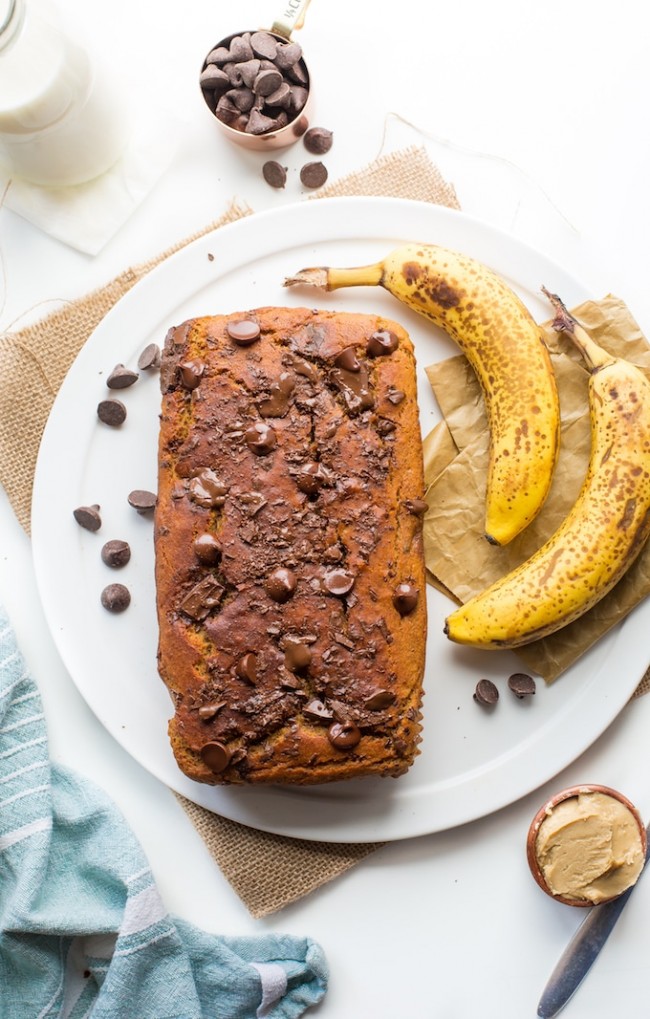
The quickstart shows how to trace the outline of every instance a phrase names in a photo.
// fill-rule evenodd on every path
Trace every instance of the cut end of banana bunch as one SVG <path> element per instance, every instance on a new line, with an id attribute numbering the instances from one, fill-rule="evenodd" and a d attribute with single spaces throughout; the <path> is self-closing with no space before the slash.
<path id="1" fill-rule="evenodd" d="M 485 536 L 493 544 L 506 545 L 536 517 L 548 494 L 558 454 L 560 415 L 554 372 L 541 330 L 519 298 L 500 276 L 483 264 L 459 252 L 434 245 L 406 244 L 389 253 L 383 260 L 372 265 L 348 268 L 318 267 L 305 268 L 285 279 L 285 286 L 305 285 L 319 287 L 329 291 L 352 286 L 382 286 L 401 302 L 442 329 L 454 340 L 472 365 L 483 393 L 490 432 L 490 447 L 486 496 Z"/>
<path id="2" fill-rule="evenodd" d="M 488 649 L 515 648 L 555 632 L 586 613 L 614 587 L 642 551 L 650 534 L 650 383 L 638 368 L 626 360 L 612 356 L 597 344 L 567 309 L 560 297 L 543 290 L 556 312 L 553 328 L 569 337 L 581 353 L 589 370 L 589 408 L 591 428 L 590 458 L 585 478 L 576 502 L 559 528 L 528 560 L 449 615 L 445 622 L 445 632 L 452 641 Z"/>

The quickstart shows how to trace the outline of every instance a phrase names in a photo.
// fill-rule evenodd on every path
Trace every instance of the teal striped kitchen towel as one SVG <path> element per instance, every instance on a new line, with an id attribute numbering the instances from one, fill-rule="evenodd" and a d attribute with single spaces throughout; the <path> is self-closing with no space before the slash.
<path id="1" fill-rule="evenodd" d="M 50 762 L 44 714 L 38 688 L 26 668 L 5 610 L 0 606 L 0 1019 L 262 1019 L 295 1019 L 324 997 L 329 976 L 323 950 L 312 939 L 280 934 L 240 937 L 210 934 L 167 913 L 140 844 L 109 797 L 79 774 Z"/>

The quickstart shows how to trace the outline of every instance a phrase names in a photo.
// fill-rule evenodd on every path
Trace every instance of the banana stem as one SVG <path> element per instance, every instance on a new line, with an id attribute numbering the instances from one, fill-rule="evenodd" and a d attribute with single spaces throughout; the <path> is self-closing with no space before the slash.
<path id="1" fill-rule="evenodd" d="M 284 286 L 305 285 L 318 287 L 329 291 L 344 287 L 359 286 L 376 286 L 381 284 L 383 276 L 383 263 L 377 263 L 372 265 L 349 268 L 313 267 L 302 269 L 292 276 L 284 278 Z"/>
<path id="2" fill-rule="evenodd" d="M 550 292 L 543 286 L 542 291 L 555 309 L 555 317 L 552 323 L 552 328 L 559 333 L 567 333 L 580 352 L 590 373 L 595 373 L 607 365 L 612 364 L 616 359 L 594 341 L 571 313 L 558 295 Z"/>

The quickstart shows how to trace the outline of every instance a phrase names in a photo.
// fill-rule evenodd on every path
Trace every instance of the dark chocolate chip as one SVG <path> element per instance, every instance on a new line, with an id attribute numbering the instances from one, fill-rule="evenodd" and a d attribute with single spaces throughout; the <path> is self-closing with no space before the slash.
<path id="1" fill-rule="evenodd" d="M 323 587 L 331 594 L 342 597 L 349 593 L 354 585 L 355 581 L 355 577 L 347 571 L 342 569 L 334 569 L 325 573 L 323 580 Z"/>
<path id="2" fill-rule="evenodd" d="M 131 550 L 129 544 L 125 541 L 117 539 L 113 539 L 105 543 L 101 550 L 101 557 L 103 562 L 108 566 L 114 568 L 120 568 L 124 566 L 129 562 L 131 555 Z"/>
<path id="3" fill-rule="evenodd" d="M 389 355 L 397 349 L 399 343 L 398 338 L 391 330 L 378 330 L 369 337 L 367 344 L 367 352 L 369 356 L 373 357 Z"/>
<path id="4" fill-rule="evenodd" d="M 286 648 L 284 662 L 285 666 L 289 671 L 296 672 L 300 672 L 308 668 L 312 659 L 312 652 L 305 644 L 298 642 L 288 642 Z"/>
<path id="5" fill-rule="evenodd" d="M 404 503 L 405 508 L 412 514 L 418 516 L 424 515 L 428 509 L 428 505 L 425 499 L 418 498 L 407 500 Z"/>
<path id="6" fill-rule="evenodd" d="M 139 379 L 139 373 L 127 368 L 122 364 L 118 364 L 109 375 L 106 381 L 108 388 L 113 389 L 120 389 L 127 388 L 134 384 Z"/>
<path id="7" fill-rule="evenodd" d="M 237 676 L 251 685 L 255 685 L 257 681 L 257 659 L 255 653 L 249 652 L 242 657 L 237 663 L 235 670 Z"/>
<path id="8" fill-rule="evenodd" d="M 297 487 L 303 492 L 310 495 L 316 495 L 327 480 L 327 473 L 320 462 L 308 462 L 301 467 L 296 479 Z"/>
<path id="9" fill-rule="evenodd" d="M 228 49 L 223 46 L 218 46 L 209 53 L 206 59 L 206 64 L 213 64 L 221 66 L 230 62 L 232 58 Z"/>
<path id="10" fill-rule="evenodd" d="M 328 738 L 331 744 L 338 749 L 346 750 L 351 749 L 359 743 L 361 737 L 361 733 L 358 727 L 352 722 L 347 721 L 345 722 L 335 722 L 328 728 Z"/>
<path id="11" fill-rule="evenodd" d="M 183 387 L 190 391 L 196 389 L 199 385 L 205 369 L 205 365 L 201 362 L 194 360 L 189 360 L 179 364 L 179 375 L 180 381 Z"/>
<path id="12" fill-rule="evenodd" d="M 252 134 L 257 136 L 271 132 L 277 128 L 277 119 L 266 116 L 254 107 L 250 115 L 245 128 L 246 133 Z"/>
<path id="13" fill-rule="evenodd" d="M 332 711 L 320 699 L 314 699 L 303 707 L 303 715 L 310 721 L 322 723 L 329 723 L 333 721 L 334 716 Z"/>
<path id="14" fill-rule="evenodd" d="M 346 371 L 355 372 L 359 372 L 361 367 L 360 363 L 357 357 L 356 352 L 354 347 L 347 347 L 336 356 L 333 363 L 338 367 Z"/>
<path id="15" fill-rule="evenodd" d="M 269 69 L 260 70 L 254 82 L 253 89 L 257 95 L 265 97 L 271 94 L 279 88 L 283 80 L 281 73 L 275 67 L 273 70 Z"/>
<path id="16" fill-rule="evenodd" d="M 237 65 L 242 81 L 244 87 L 252 91 L 255 80 L 260 70 L 260 62 L 258 58 L 254 58 L 245 62 L 241 62 Z"/>
<path id="17" fill-rule="evenodd" d="M 209 63 L 201 73 L 199 81 L 202 89 L 206 90 L 210 90 L 219 95 L 223 94 L 231 85 L 230 77 L 220 68 L 213 63 Z"/>
<path id="18" fill-rule="evenodd" d="M 290 405 L 289 399 L 295 387 L 296 381 L 296 377 L 293 373 L 284 371 L 280 375 L 278 381 L 271 384 L 270 389 L 270 396 L 259 403 L 259 411 L 262 417 L 280 417 L 285 415 Z"/>
<path id="19" fill-rule="evenodd" d="M 269 107 L 279 108 L 287 110 L 290 108 L 292 100 L 291 86 L 286 82 L 283 81 L 277 89 L 266 97 L 266 102 Z"/>
<path id="20" fill-rule="evenodd" d="M 289 600 L 294 594 L 297 584 L 297 578 L 293 571 L 283 567 L 279 567 L 270 574 L 267 578 L 264 585 L 266 591 L 270 598 L 279 603 L 283 603 Z"/>
<path id="21" fill-rule="evenodd" d="M 299 43 L 292 42 L 282 45 L 278 45 L 274 60 L 275 65 L 282 70 L 292 70 L 302 57 L 302 49 Z"/>
<path id="22" fill-rule="evenodd" d="M 494 706 L 497 702 L 499 698 L 499 693 L 495 684 L 491 681 L 487 679 L 481 679 L 477 683 L 473 697 L 476 702 L 485 706 Z"/>
<path id="23" fill-rule="evenodd" d="M 405 393 L 400 390 L 391 388 L 387 394 L 387 398 L 392 404 L 396 406 L 400 404 L 405 398 Z"/>
<path id="24" fill-rule="evenodd" d="M 128 503 L 141 514 L 147 514 L 152 512 L 156 506 L 157 497 L 155 493 L 145 490 L 132 490 L 128 496 Z"/>
<path id="25" fill-rule="evenodd" d="M 275 447 L 277 443 L 277 437 L 273 428 L 264 422 L 260 421 L 253 424 L 247 428 L 244 436 L 246 443 L 251 450 L 258 455 L 265 455 L 271 452 Z"/>
<path id="26" fill-rule="evenodd" d="M 278 162 L 274 160 L 268 160 L 263 164 L 262 171 L 264 179 L 271 187 L 281 189 L 285 187 L 287 178 L 287 168 L 283 166 Z"/>
<path id="27" fill-rule="evenodd" d="M 196 557 L 202 565 L 211 566 L 218 564 L 221 555 L 221 548 L 218 542 L 214 536 L 208 533 L 204 533 L 197 536 L 193 543 L 193 550 Z"/>
<path id="28" fill-rule="evenodd" d="M 242 346 L 246 346 L 250 345 L 259 339 L 261 332 L 260 328 L 257 322 L 245 319 L 227 323 L 226 330 L 231 339 L 238 345 Z"/>
<path id="29" fill-rule="evenodd" d="M 278 42 L 276 38 L 268 32 L 260 31 L 252 33 L 250 42 L 253 52 L 259 57 L 270 60 L 275 58 L 278 47 Z"/>
<path id="30" fill-rule="evenodd" d="M 102 522 L 100 512 L 100 506 L 96 504 L 89 506 L 80 506 L 73 510 L 73 515 L 78 524 L 84 529 L 95 532 L 100 529 Z"/>
<path id="31" fill-rule="evenodd" d="M 230 41 L 229 50 L 230 58 L 235 62 L 243 62 L 252 59 L 254 55 L 251 43 L 251 37 L 246 32 L 241 36 L 236 36 Z"/>
<path id="32" fill-rule="evenodd" d="M 536 691 L 536 684 L 534 679 L 530 675 L 522 673 L 514 673 L 508 679 L 508 687 L 519 699 L 529 696 L 534 695 Z"/>
<path id="33" fill-rule="evenodd" d="M 396 422 L 387 418 L 378 418 L 376 426 L 376 430 L 380 436 L 384 437 L 394 432 L 397 426 Z"/>
<path id="34" fill-rule="evenodd" d="M 315 189 L 322 187 L 328 179 L 328 173 L 327 169 L 323 163 L 319 161 L 314 161 L 304 164 L 300 171 L 300 180 L 304 187 Z"/>
<path id="35" fill-rule="evenodd" d="M 97 407 L 97 416 L 103 423 L 113 427 L 118 427 L 124 422 L 127 416 L 127 409 L 122 401 L 115 399 L 101 400 Z"/>
<path id="36" fill-rule="evenodd" d="M 204 745 L 200 751 L 200 755 L 203 761 L 213 773 L 219 774 L 227 768 L 231 760 L 231 756 L 230 752 L 225 745 L 217 741 L 213 741 Z"/>
<path id="37" fill-rule="evenodd" d="M 305 147 L 311 154 L 322 155 L 328 152 L 332 146 L 333 138 L 333 133 L 325 128 L 317 127 L 312 127 L 304 135 L 303 140 Z"/>
<path id="38" fill-rule="evenodd" d="M 202 721 L 210 721 L 216 717 L 216 716 L 226 705 L 226 701 L 220 701 L 218 702 L 211 702 L 201 706 L 198 710 L 198 714 Z"/>
<path id="39" fill-rule="evenodd" d="M 127 586 L 120 584 L 110 584 L 101 591 L 101 603 L 104 608 L 113 613 L 119 613 L 125 611 L 128 607 L 131 600 L 131 596 Z"/>
<path id="40" fill-rule="evenodd" d="M 138 358 L 137 365 L 140 370 L 149 370 L 159 368 L 161 360 L 161 354 L 160 347 L 155 343 L 149 343 L 143 350 Z"/>
<path id="41" fill-rule="evenodd" d="M 223 586 L 213 576 L 208 575 L 192 587 L 180 604 L 180 610 L 197 622 L 204 620 L 214 608 L 218 607 L 224 592 Z"/>
<path id="42" fill-rule="evenodd" d="M 409 583 L 403 583 L 398 585 L 393 594 L 393 605 L 401 616 L 405 616 L 413 612 L 418 604 L 419 596 L 419 590 L 414 586 Z"/>
<path id="43" fill-rule="evenodd" d="M 230 488 L 220 480 L 215 471 L 209 468 L 204 468 L 196 473 L 190 480 L 188 488 L 188 495 L 191 500 L 203 508 L 209 509 L 223 506 Z"/>
<path id="44" fill-rule="evenodd" d="M 396 696 L 394 692 L 390 690 L 382 688 L 378 688 L 373 693 L 368 696 L 364 702 L 364 707 L 369 710 L 381 710 L 389 706 L 395 702 Z"/>

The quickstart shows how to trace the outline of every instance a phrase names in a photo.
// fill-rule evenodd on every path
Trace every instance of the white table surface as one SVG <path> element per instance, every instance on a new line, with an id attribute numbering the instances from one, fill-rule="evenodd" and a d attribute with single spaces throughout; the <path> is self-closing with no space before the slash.
<path id="1" fill-rule="evenodd" d="M 392 10 L 367 0 L 336 7 L 325 0 L 313 0 L 301 36 L 317 90 L 316 122 L 335 131 L 335 144 L 325 159 L 332 180 L 369 163 L 380 151 L 389 110 L 427 131 L 431 153 L 450 169 L 464 208 L 522 236 L 579 275 L 598 296 L 612 290 L 625 300 L 647 334 L 650 330 L 647 247 L 650 230 L 650 135 L 647 114 L 650 78 L 640 7 L 634 0 L 533 3 L 529 0 L 462 0 L 437 6 L 418 0 Z M 390 844 L 329 885 L 267 920 L 254 921 L 221 874 L 173 796 L 125 753 L 92 716 L 58 658 L 38 601 L 28 540 L 0 492 L 0 593 L 45 700 L 52 758 L 76 768 L 103 786 L 119 805 L 143 844 L 169 909 L 211 931 L 243 934 L 277 930 L 315 937 L 324 947 L 331 967 L 331 985 L 324 1003 L 311 1014 L 334 1019 L 413 1017 L 417 1019 L 522 1019 L 534 1015 L 541 988 L 583 913 L 548 901 L 530 878 L 523 850 L 527 825 L 544 795 L 575 781 L 598 781 L 619 787 L 650 815 L 650 781 L 647 760 L 650 696 L 630 704 L 584 756 L 545 786 L 496 814 L 453 831 Z M 260 210 L 305 197 L 295 182 L 275 192 L 260 180 L 261 157 L 233 149 L 215 130 L 196 90 L 197 67 L 210 47 L 228 33 L 271 24 L 278 8 L 261 0 L 152 5 L 144 0 L 114 0 L 109 6 L 60 0 L 67 14 L 114 56 L 130 88 L 150 90 L 181 140 L 169 169 L 127 223 L 94 258 L 56 242 L 5 208 L 0 213 L 0 330 L 17 327 L 108 280 L 126 266 L 145 260 L 219 216 L 234 195 Z M 564 1013 L 574 1019 L 627 1015 L 646 998 L 650 880 L 643 880 L 591 974 Z M 492 199 L 490 179 L 512 175 L 540 199 L 523 220 Z M 391 147 L 423 140 L 391 119 L 388 128 Z M 295 147 L 284 160 L 297 168 L 306 155 Z"/>

